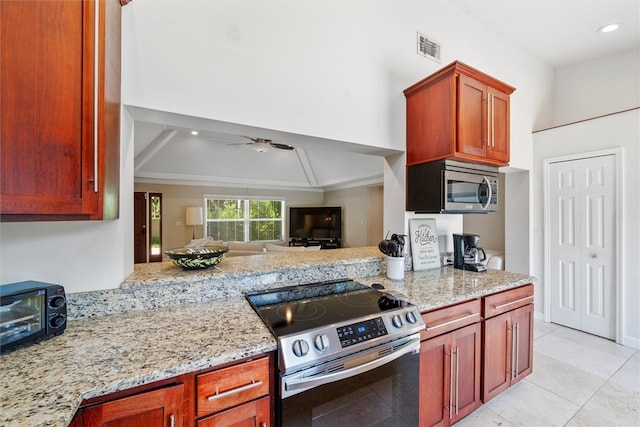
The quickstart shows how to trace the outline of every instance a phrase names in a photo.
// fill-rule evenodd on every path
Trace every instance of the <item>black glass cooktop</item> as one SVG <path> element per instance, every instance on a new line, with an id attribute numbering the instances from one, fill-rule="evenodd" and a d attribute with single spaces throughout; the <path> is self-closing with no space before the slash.
<path id="1" fill-rule="evenodd" d="M 246 294 L 246 297 L 254 309 L 276 337 L 285 336 L 345 321 L 353 320 L 409 305 L 409 303 L 386 293 L 351 280 L 343 280 L 334 282 L 327 282 L 282 288 L 259 292 Z"/>

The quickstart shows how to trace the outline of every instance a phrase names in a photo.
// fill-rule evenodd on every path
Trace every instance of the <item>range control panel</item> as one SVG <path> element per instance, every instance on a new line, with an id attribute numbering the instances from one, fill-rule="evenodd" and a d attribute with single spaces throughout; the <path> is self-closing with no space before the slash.
<path id="1" fill-rule="evenodd" d="M 333 325 L 311 329 L 301 333 L 279 337 L 279 368 L 281 373 L 285 374 L 339 358 L 372 347 L 420 332 L 426 328 L 418 311 L 414 305 L 391 310 L 379 316 L 366 317 Z"/>
<path id="2" fill-rule="evenodd" d="M 382 336 L 387 335 L 387 331 L 381 316 L 376 318 L 340 327 L 336 329 L 340 342 L 342 348 L 370 340 Z"/>

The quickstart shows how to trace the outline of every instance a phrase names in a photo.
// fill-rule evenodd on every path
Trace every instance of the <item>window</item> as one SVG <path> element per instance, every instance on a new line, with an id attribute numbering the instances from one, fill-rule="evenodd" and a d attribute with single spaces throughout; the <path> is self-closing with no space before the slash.
<path id="1" fill-rule="evenodd" d="M 205 196 L 206 216 L 206 235 L 211 237 L 215 240 L 230 241 L 269 241 L 284 240 L 283 214 L 284 210 L 284 200 L 248 199 L 225 199 L 213 196 Z"/>

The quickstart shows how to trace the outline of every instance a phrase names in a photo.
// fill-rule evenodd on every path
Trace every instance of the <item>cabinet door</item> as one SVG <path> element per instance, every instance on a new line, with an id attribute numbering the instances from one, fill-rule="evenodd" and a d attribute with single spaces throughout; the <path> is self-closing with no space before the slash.
<path id="1" fill-rule="evenodd" d="M 444 426 L 448 425 L 451 398 L 450 394 L 451 376 L 450 350 L 449 346 L 450 334 L 445 334 L 422 342 L 420 351 L 419 380 L 419 426 Z"/>
<path id="2" fill-rule="evenodd" d="M 266 427 L 270 426 L 270 401 L 269 397 L 265 397 L 222 412 L 210 417 L 196 421 L 198 427 Z"/>
<path id="3" fill-rule="evenodd" d="M 451 412 L 450 420 L 451 424 L 468 415 L 481 405 L 480 394 L 481 342 L 481 327 L 480 322 L 455 331 L 451 333 L 451 359 L 453 378 L 451 382 L 453 386 L 452 398 L 453 408 Z"/>
<path id="4" fill-rule="evenodd" d="M 511 313 L 507 312 L 484 321 L 483 330 L 483 358 L 482 401 L 486 402 L 509 387 L 511 375 L 511 359 L 512 329 L 510 319 Z"/>
<path id="5" fill-rule="evenodd" d="M 513 334 L 515 341 L 513 348 L 516 354 L 511 357 L 515 364 L 512 368 L 512 384 L 523 378 L 532 372 L 533 356 L 533 304 L 528 305 L 512 311 L 512 323 L 515 330 Z"/>
<path id="6" fill-rule="evenodd" d="M 0 213 L 5 214 L 94 214 L 98 206 L 92 189 L 94 145 L 85 143 L 92 140 L 93 58 L 93 2 L 63 1 L 13 1 L 0 4 L 0 33 L 2 60 L 0 108 L 2 112 L 0 126 L 2 173 L 0 180 Z"/>
<path id="7" fill-rule="evenodd" d="M 47 1 L 18 0 L 0 2 L 0 123 L 0 221 L 76 220 L 81 219 L 115 219 L 118 215 L 120 104 L 120 4 L 119 0 Z"/>
<path id="8" fill-rule="evenodd" d="M 148 426 L 166 426 L 179 427 L 183 425 L 183 405 L 184 385 L 177 385 L 151 391 L 86 408 L 83 414 L 84 421 L 83 425 L 87 427 Z"/>
<path id="9" fill-rule="evenodd" d="M 474 156 L 485 157 L 488 139 L 487 114 L 487 89 L 486 85 L 461 73 L 458 78 L 458 129 L 457 152 Z"/>
<path id="10" fill-rule="evenodd" d="M 489 143 L 487 147 L 487 157 L 493 160 L 504 163 L 508 163 L 510 159 L 510 126 L 509 128 L 510 118 L 509 114 L 510 108 L 510 100 L 509 95 L 487 86 L 487 95 L 489 98 L 489 102 L 488 106 L 490 119 L 488 123 L 490 127 L 488 131 L 489 137 Z"/>

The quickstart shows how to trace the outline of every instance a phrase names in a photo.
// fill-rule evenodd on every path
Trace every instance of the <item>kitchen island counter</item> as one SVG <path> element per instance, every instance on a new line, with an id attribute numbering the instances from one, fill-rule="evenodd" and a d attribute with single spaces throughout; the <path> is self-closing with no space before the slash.
<path id="1" fill-rule="evenodd" d="M 278 344 L 242 295 L 248 290 L 302 283 L 296 273 L 310 271 L 315 268 L 310 256 L 296 265 L 297 256 L 279 255 L 253 257 L 252 263 L 284 263 L 284 257 L 289 264 L 270 271 L 266 265 L 254 275 L 251 271 L 226 273 L 232 290 L 221 293 L 193 293 L 199 299 L 183 301 L 179 293 L 187 289 L 189 280 L 178 280 L 166 287 L 166 277 L 159 277 L 156 283 L 151 276 L 122 289 L 69 295 L 69 305 L 82 300 L 83 306 L 74 308 L 82 314 L 69 321 L 67 329 L 63 335 L 0 355 L 0 426 L 67 426 L 83 400 L 138 386 L 276 350 Z M 358 250 L 338 250 L 324 251 L 325 263 L 318 266 L 318 274 L 330 272 L 352 278 L 365 284 L 382 283 L 388 291 L 402 294 L 424 311 L 533 282 L 530 276 L 492 270 L 482 274 L 458 271 L 450 267 L 418 272 L 407 272 L 403 281 L 393 281 L 380 274 L 384 268 L 383 256 L 373 247 Z M 169 270 L 171 275 L 193 278 L 196 288 L 207 274 Z M 119 298 L 149 299 L 157 308 L 120 302 Z M 94 304 L 109 305 L 109 312 L 93 316 L 89 314 Z M 159 265 L 158 269 L 170 269 L 171 265 Z M 215 283 L 224 287 L 224 281 Z"/>

